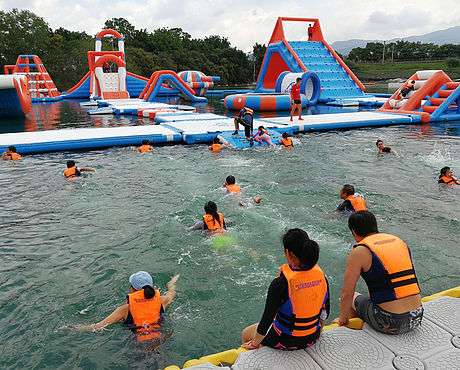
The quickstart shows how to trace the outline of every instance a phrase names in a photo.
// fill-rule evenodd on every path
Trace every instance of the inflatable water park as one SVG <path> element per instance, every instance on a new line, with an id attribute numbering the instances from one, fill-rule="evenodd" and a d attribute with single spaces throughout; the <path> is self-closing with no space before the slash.
<path id="1" fill-rule="evenodd" d="M 255 90 L 233 94 L 229 91 L 220 91 L 225 96 L 223 103 L 230 116 L 194 112 L 196 106 L 207 101 L 206 96 L 219 81 L 219 76 L 207 76 L 198 71 L 184 71 L 177 73 L 171 70 L 154 71 L 149 78 L 130 73 L 127 68 L 123 34 L 111 29 L 104 29 L 96 35 L 95 50 L 87 52 L 88 72 L 67 92 L 59 92 L 40 58 L 35 55 L 19 55 L 15 65 L 5 65 L 5 75 L 0 76 L 0 117 L 23 116 L 31 113 L 31 105 L 63 99 L 89 99 L 81 103 L 90 115 L 132 115 L 148 119 L 153 127 L 113 129 L 82 129 L 43 131 L 0 135 L 0 151 L 12 144 L 24 154 L 60 150 L 104 148 L 116 145 L 134 145 L 142 139 L 148 139 L 156 144 L 183 143 L 187 144 L 210 143 L 216 136 L 238 149 L 245 147 L 243 142 L 232 139 L 233 124 L 232 113 L 246 107 L 258 112 L 287 112 L 291 106 L 290 90 L 297 78 L 301 78 L 301 106 L 329 105 L 342 107 L 357 106 L 369 107 L 368 111 L 334 114 L 305 115 L 303 121 L 291 122 L 286 116 L 255 119 L 254 126 L 263 125 L 274 135 L 285 132 L 292 134 L 305 132 L 379 126 L 431 123 L 460 119 L 460 82 L 455 82 L 442 70 L 416 71 L 408 80 L 415 80 L 414 90 L 394 105 L 398 92 L 390 96 L 379 96 L 366 93 L 364 85 L 324 39 L 319 19 L 280 17 L 276 22 L 259 72 Z M 309 31 L 304 40 L 286 40 L 283 24 L 293 22 L 309 25 Z M 109 37 L 117 39 L 118 51 L 102 51 L 102 41 Z M 181 97 L 186 104 L 165 104 L 161 99 L 169 96 Z"/>

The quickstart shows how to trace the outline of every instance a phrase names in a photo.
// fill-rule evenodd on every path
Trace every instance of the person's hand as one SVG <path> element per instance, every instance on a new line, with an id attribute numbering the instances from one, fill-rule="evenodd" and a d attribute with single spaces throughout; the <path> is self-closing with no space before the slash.
<path id="1" fill-rule="evenodd" d="M 83 332 L 87 332 L 96 331 L 95 324 L 87 325 L 83 325 L 78 324 L 74 325 L 69 325 L 61 327 L 60 329 L 69 329 L 74 331 Z"/>
<path id="2" fill-rule="evenodd" d="M 167 288 L 170 288 L 171 286 L 175 286 L 180 276 L 180 274 L 176 274 L 178 275 L 173 276 L 170 281 L 166 284 Z"/>
<path id="3" fill-rule="evenodd" d="M 258 344 L 253 342 L 255 341 L 251 340 L 241 345 L 241 347 L 246 349 L 248 350 L 252 350 L 256 349 L 260 347 L 260 343 Z"/>

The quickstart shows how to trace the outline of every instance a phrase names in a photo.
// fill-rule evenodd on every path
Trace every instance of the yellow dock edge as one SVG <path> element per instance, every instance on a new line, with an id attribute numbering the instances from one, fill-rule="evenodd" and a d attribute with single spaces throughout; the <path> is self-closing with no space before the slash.
<path id="1" fill-rule="evenodd" d="M 227 350 L 225 351 L 205 356 L 198 359 L 192 359 L 185 362 L 182 368 L 186 368 L 206 363 L 210 363 L 217 366 L 221 364 L 233 365 L 240 353 L 246 351 L 244 348 L 239 347 L 239 348 Z M 448 296 L 456 298 L 460 298 L 460 286 L 458 286 L 453 288 L 422 298 L 422 302 L 427 302 L 444 296 Z M 363 321 L 358 318 L 352 318 L 347 326 L 352 329 L 362 329 L 363 325 Z M 331 330 L 339 326 L 334 323 L 323 327 L 323 331 Z M 180 370 L 181 368 L 175 365 L 170 365 L 163 370 Z"/>

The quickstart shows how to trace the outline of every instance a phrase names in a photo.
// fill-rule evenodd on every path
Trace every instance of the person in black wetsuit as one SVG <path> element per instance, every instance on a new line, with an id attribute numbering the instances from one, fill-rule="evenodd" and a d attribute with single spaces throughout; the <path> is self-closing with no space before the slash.
<path id="1" fill-rule="evenodd" d="M 287 350 L 295 350 L 309 347 L 318 340 L 324 320 L 329 316 L 330 305 L 329 298 L 329 286 L 326 277 L 317 263 L 319 256 L 319 245 L 308 237 L 307 233 L 300 229 L 290 229 L 283 237 L 284 252 L 287 263 L 281 266 L 279 276 L 272 281 L 268 290 L 264 312 L 260 322 L 247 327 L 242 332 L 243 347 L 247 349 L 255 349 L 261 346 L 268 346 L 276 349 Z"/>

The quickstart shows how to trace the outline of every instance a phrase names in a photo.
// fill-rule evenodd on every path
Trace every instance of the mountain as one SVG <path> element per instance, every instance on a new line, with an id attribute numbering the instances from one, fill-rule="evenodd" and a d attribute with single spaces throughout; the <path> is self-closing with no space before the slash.
<path id="1" fill-rule="evenodd" d="M 436 31 L 421 35 L 417 36 L 412 36 L 401 38 L 396 38 L 389 40 L 384 40 L 388 42 L 394 41 L 401 40 L 412 42 L 433 43 L 438 45 L 447 44 L 460 44 L 460 26 L 455 26 L 447 29 Z M 336 41 L 331 45 L 335 50 L 344 55 L 348 55 L 348 54 L 353 48 L 360 47 L 365 47 L 367 43 L 372 42 L 383 42 L 383 40 L 374 40 L 354 39 L 343 41 Z"/>

